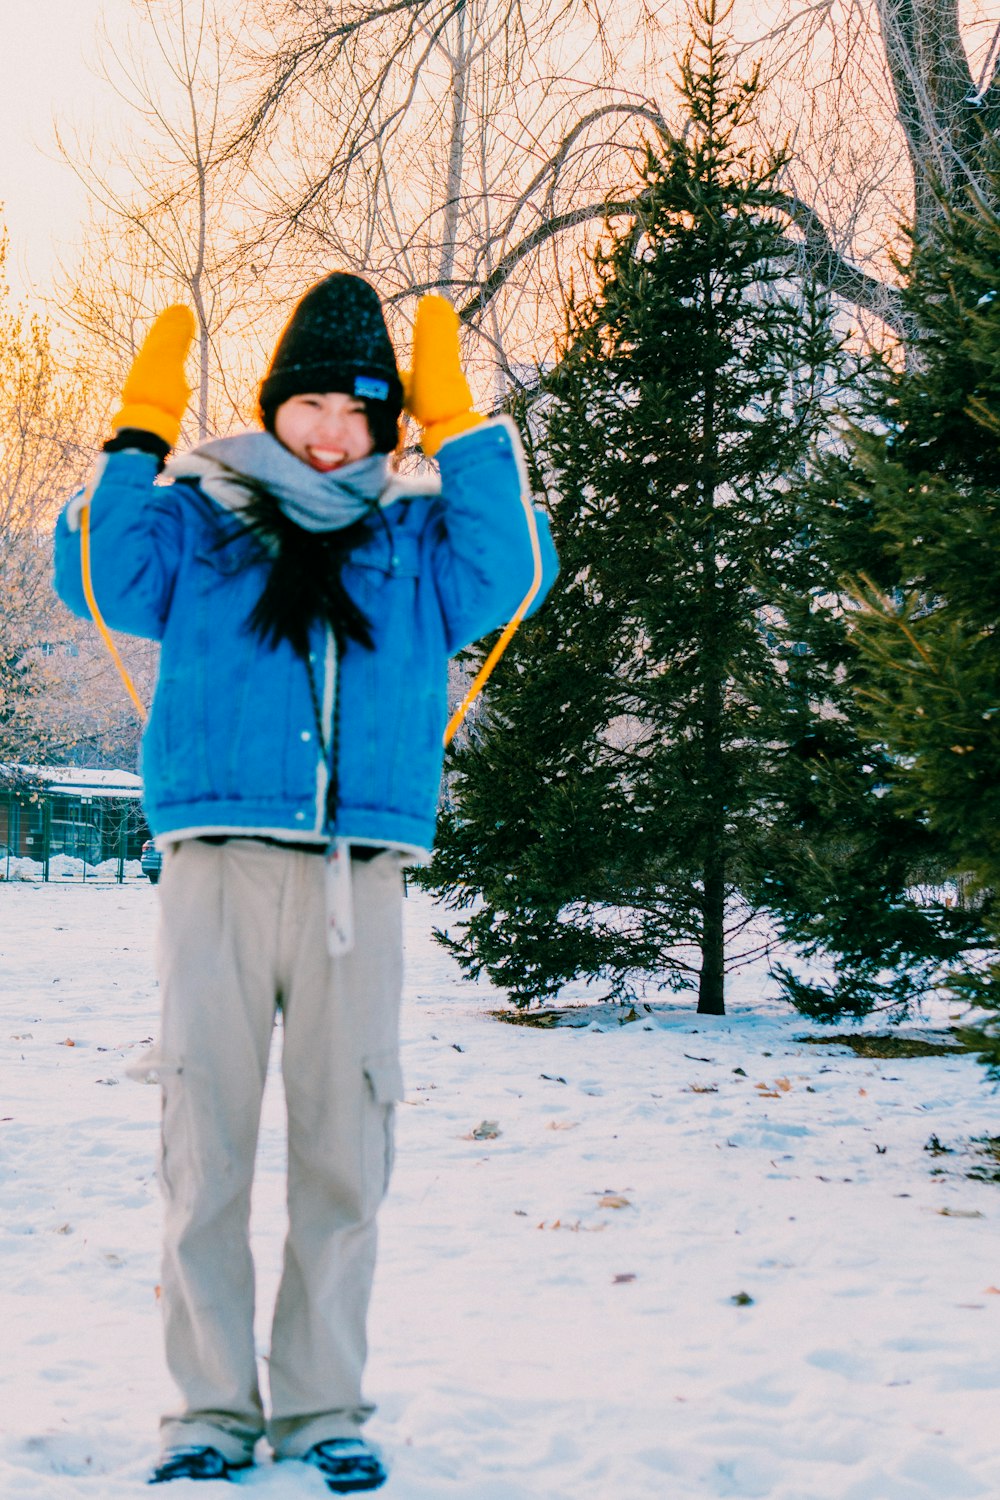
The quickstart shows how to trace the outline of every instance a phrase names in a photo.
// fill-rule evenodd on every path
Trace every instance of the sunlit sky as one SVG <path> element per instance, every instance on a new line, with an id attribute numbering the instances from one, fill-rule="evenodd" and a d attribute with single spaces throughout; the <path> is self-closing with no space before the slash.
<path id="1" fill-rule="evenodd" d="M 103 11 L 112 22 L 129 14 L 128 0 L 2 0 L 2 23 L 0 30 L 0 196 L 11 243 L 7 274 L 16 297 L 33 299 L 37 294 L 48 295 L 58 255 L 70 256 L 86 211 L 86 194 L 68 166 L 59 160 L 52 129 L 55 118 L 72 139 L 74 128 L 112 132 L 118 127 L 125 111 L 111 90 L 90 70 L 98 54 L 98 20 Z"/>

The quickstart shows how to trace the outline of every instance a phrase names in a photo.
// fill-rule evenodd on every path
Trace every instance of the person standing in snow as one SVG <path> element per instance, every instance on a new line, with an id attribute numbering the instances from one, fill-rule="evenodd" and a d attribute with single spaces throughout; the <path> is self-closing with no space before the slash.
<path id="1" fill-rule="evenodd" d="M 167 1360 L 184 1406 L 161 1421 L 163 1453 L 150 1481 L 230 1478 L 252 1463 L 257 1439 L 266 1434 L 277 1459 L 311 1463 L 337 1494 L 379 1488 L 387 1471 L 359 1430 L 372 1409 L 361 1393 L 378 1208 L 391 1172 L 394 1104 L 402 1097 L 398 1035 L 402 975 L 401 864 L 425 858 L 432 841 L 442 762 L 448 656 L 511 618 L 542 565 L 541 599 L 556 570 L 546 522 L 531 508 L 514 424 L 476 415 L 458 356 L 457 317 L 443 298 L 425 297 L 418 306 L 407 404 L 441 473 L 434 484 L 395 476 L 403 388 L 377 293 L 362 279 L 338 271 L 307 291 L 282 334 L 259 392 L 263 430 L 205 443 L 167 462 L 189 394 L 183 368 L 194 325 L 186 308 L 170 308 L 154 325 L 132 368 L 95 485 L 62 512 L 55 540 L 56 589 L 72 611 L 88 615 L 81 551 L 81 511 L 87 506 L 92 593 L 111 628 L 161 641 L 160 673 L 142 748 L 145 810 L 162 851 L 160 961 L 163 1020 L 156 1055 L 145 1064 L 163 1086 L 161 1178 L 166 1207 L 162 1292 Z M 248 1231 L 253 1164 L 271 1034 L 277 1010 L 283 1017 L 282 1067 L 288 1114 L 288 1234 L 272 1329 L 266 1418 L 254 1345 L 254 1274 Z"/>

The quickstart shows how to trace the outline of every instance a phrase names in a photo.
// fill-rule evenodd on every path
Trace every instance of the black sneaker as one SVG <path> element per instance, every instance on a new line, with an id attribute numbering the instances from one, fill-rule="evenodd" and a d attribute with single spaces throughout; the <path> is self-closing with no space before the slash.
<path id="1" fill-rule="evenodd" d="M 303 1457 L 302 1461 L 317 1468 L 323 1476 L 329 1490 L 335 1493 L 352 1493 L 377 1489 L 386 1482 L 388 1475 L 378 1456 L 368 1444 L 359 1438 L 327 1439 L 312 1446 Z"/>
<path id="2" fill-rule="evenodd" d="M 203 1480 L 230 1480 L 237 1470 L 249 1466 L 230 1464 L 216 1448 L 209 1446 L 194 1446 L 168 1450 L 149 1478 L 148 1483 L 153 1484 L 182 1479 Z"/>

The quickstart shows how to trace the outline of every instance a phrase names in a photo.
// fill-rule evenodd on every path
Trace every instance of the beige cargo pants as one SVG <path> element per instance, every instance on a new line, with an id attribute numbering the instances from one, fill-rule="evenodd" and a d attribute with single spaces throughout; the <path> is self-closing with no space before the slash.
<path id="1" fill-rule="evenodd" d="M 316 1441 L 355 1434 L 370 1410 L 360 1394 L 376 1245 L 375 1217 L 391 1172 L 394 1104 L 402 1095 L 398 1051 L 398 1024 L 402 969 L 400 861 L 393 852 L 353 863 L 356 939 L 353 953 L 333 960 L 326 953 L 323 861 L 320 856 L 238 839 L 216 846 L 190 839 L 168 851 L 160 884 L 162 1028 L 155 1069 L 163 1086 L 162 1186 L 166 1203 L 162 1287 L 167 1363 L 183 1397 L 184 1409 L 161 1422 L 164 1448 L 210 1443 L 235 1464 L 247 1460 L 265 1431 L 278 1457 L 299 1458 Z M 270 1415 L 265 1422 L 254 1344 L 254 1272 L 248 1236 L 251 1184 L 269 1048 L 278 1008 L 283 1018 L 282 1070 L 288 1118 L 288 1228 L 269 1356 Z"/>

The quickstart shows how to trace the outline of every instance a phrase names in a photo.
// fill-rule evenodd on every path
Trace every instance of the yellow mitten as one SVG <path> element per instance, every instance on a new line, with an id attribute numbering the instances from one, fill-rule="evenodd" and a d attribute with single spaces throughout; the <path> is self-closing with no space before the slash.
<path id="1" fill-rule="evenodd" d="M 129 428 L 153 433 L 173 448 L 179 435 L 181 421 L 191 393 L 185 377 L 185 360 L 195 334 L 194 314 L 184 305 L 173 305 L 158 316 L 137 353 L 124 385 L 121 409 L 110 419 L 113 431 Z"/>
<path id="2" fill-rule="evenodd" d="M 483 422 L 485 418 L 472 410 L 472 395 L 460 363 L 457 314 L 445 298 L 435 295 L 424 295 L 417 306 L 413 337 L 412 370 L 404 379 L 406 409 L 423 428 L 421 443 L 425 454 L 433 457 L 445 440 Z"/>

